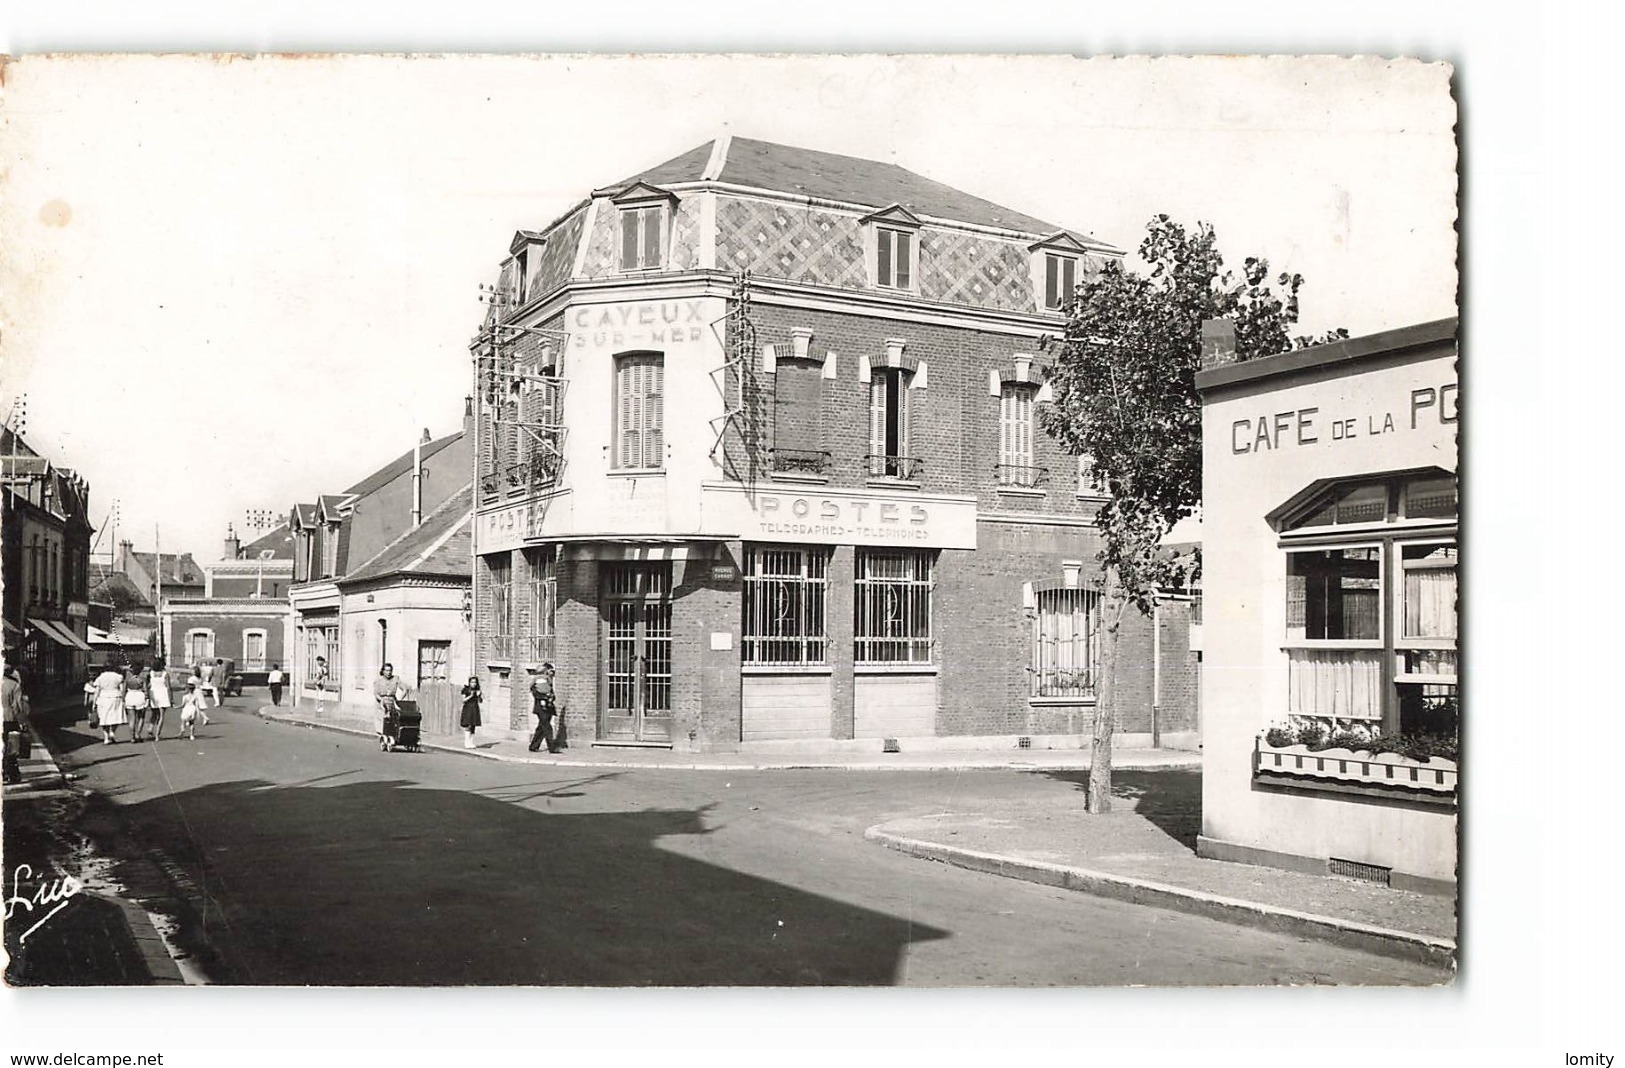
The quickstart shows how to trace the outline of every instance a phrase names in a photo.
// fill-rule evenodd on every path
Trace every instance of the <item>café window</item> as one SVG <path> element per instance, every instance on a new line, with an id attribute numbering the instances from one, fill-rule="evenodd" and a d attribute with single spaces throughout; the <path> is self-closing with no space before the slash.
<path id="1" fill-rule="evenodd" d="M 1457 486 L 1455 476 L 1436 468 L 1361 479 L 1317 483 L 1269 516 L 1282 532 L 1285 576 L 1284 648 L 1288 665 L 1288 714 L 1344 721 L 1367 721 L 1384 732 L 1454 736 L 1457 721 L 1458 549 L 1456 540 Z M 1358 535 L 1343 540 L 1340 531 Z"/>

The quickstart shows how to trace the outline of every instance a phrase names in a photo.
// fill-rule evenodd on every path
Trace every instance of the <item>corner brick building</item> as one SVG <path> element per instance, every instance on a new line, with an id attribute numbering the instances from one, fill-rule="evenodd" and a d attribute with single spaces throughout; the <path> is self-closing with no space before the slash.
<path id="1" fill-rule="evenodd" d="M 477 403 L 474 524 L 476 669 L 486 677 L 492 719 L 529 727 L 528 678 L 552 660 L 572 741 L 706 750 L 847 740 L 1026 739 L 1033 746 L 1074 744 L 1093 727 L 1099 640 L 1093 513 L 1102 501 L 1083 463 L 1041 432 L 1035 412 L 1048 398 L 1039 338 L 1062 328 L 1062 300 L 1120 250 L 886 164 L 739 138 L 721 138 L 590 196 L 545 229 L 516 233 L 473 346 Z M 1127 620 L 1120 728 L 1129 744 L 1194 738 L 1196 716 L 1188 606 L 1179 602 L 1158 617 Z"/>

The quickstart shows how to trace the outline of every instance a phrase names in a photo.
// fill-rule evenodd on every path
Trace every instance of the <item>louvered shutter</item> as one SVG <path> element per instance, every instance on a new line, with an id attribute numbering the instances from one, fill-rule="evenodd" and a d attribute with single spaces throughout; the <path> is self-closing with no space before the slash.
<path id="1" fill-rule="evenodd" d="M 624 210 L 620 213 L 621 235 L 621 268 L 629 270 L 638 266 L 639 236 L 639 212 L 635 210 Z"/>
<path id="2" fill-rule="evenodd" d="M 617 467 L 632 467 L 639 462 L 640 457 L 637 424 L 639 399 L 635 387 L 635 380 L 639 367 L 633 360 L 623 360 L 618 368 L 618 432 L 619 436 L 617 462 Z"/>
<path id="3" fill-rule="evenodd" d="M 870 453 L 876 456 L 886 455 L 885 412 L 886 405 L 884 372 L 876 372 L 871 376 L 870 391 Z M 877 466 L 871 470 L 884 471 L 884 466 Z"/>
<path id="4" fill-rule="evenodd" d="M 643 231 L 643 256 L 640 266 L 653 268 L 660 266 L 663 259 L 661 255 L 661 208 L 646 208 L 640 212 Z"/>
<path id="5" fill-rule="evenodd" d="M 645 364 L 646 399 L 644 409 L 644 447 L 645 451 L 643 465 L 648 468 L 658 468 L 663 466 L 663 359 L 656 357 L 648 360 Z"/>

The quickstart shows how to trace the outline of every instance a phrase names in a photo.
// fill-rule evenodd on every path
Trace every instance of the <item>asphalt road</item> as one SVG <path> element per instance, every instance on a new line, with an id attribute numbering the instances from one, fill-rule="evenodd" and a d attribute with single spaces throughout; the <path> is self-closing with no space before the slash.
<path id="1" fill-rule="evenodd" d="M 365 738 L 264 722 L 246 704 L 217 711 L 197 740 L 103 747 L 81 727 L 68 729 L 68 764 L 114 806 L 123 832 L 181 885 L 180 934 L 216 982 L 257 984 L 887 985 L 938 986 L 1357 984 L 1434 983 L 1446 977 L 1435 969 L 1287 936 L 947 867 L 891 852 L 861 838 L 865 827 L 891 818 L 951 809 L 986 791 L 1030 796 L 1035 805 L 1082 804 L 1074 780 L 1019 772 L 786 771 L 737 773 L 588 770 L 507 764 L 450 753 L 384 754 Z"/>

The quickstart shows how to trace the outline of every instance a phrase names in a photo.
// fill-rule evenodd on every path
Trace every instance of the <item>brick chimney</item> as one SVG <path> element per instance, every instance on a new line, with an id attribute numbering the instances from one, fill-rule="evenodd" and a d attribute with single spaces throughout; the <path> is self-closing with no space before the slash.
<path id="1" fill-rule="evenodd" d="M 241 548 L 240 540 L 229 523 L 224 543 L 223 559 L 234 560 L 240 556 Z"/>
<path id="2" fill-rule="evenodd" d="M 1201 369 L 1208 369 L 1235 363 L 1237 359 L 1235 325 L 1233 320 L 1226 318 L 1203 320 L 1201 327 Z"/>
<path id="3" fill-rule="evenodd" d="M 473 397 L 469 395 L 465 397 L 465 411 L 463 417 L 463 429 L 465 433 L 472 433 L 474 426 L 474 414 Z"/>
<path id="4" fill-rule="evenodd" d="M 128 574 L 130 563 L 130 555 L 133 549 L 133 542 L 128 539 L 119 541 L 119 553 L 118 557 L 117 568 L 121 573 Z"/>

